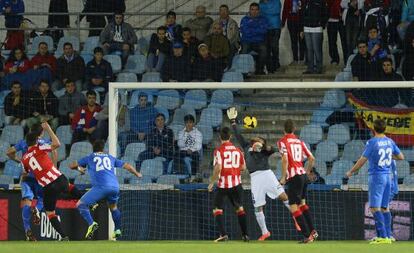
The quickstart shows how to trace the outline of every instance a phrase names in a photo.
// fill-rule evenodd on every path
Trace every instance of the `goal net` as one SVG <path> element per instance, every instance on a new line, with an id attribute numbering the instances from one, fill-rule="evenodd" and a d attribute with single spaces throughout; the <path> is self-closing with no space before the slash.
<path id="1" fill-rule="evenodd" d="M 122 186 L 120 205 L 123 215 L 123 240 L 147 239 L 152 240 L 185 240 L 214 239 L 218 234 L 212 213 L 214 193 L 208 193 L 207 186 L 213 170 L 213 149 L 219 146 L 218 130 L 222 127 L 231 125 L 225 112 L 228 107 L 236 107 L 238 111 L 238 127 L 246 140 L 259 136 L 266 139 L 268 144 L 276 147 L 276 143 L 283 135 L 283 125 L 286 119 L 292 119 L 296 125 L 296 134 L 304 141 L 317 159 L 309 178 L 307 201 L 311 209 L 321 239 L 330 240 L 357 239 L 368 239 L 375 236 L 374 220 L 367 206 L 368 163 L 354 176 L 347 180 L 345 174 L 362 154 L 367 140 L 372 137 L 373 120 L 383 118 L 387 124 L 386 134 L 396 141 L 407 159 L 397 163 L 399 194 L 395 196 L 390 206 L 393 217 L 394 236 L 401 241 L 412 238 L 412 191 L 414 184 L 413 168 L 414 156 L 412 82 L 375 82 L 362 84 L 357 82 L 329 83 L 250 83 L 111 83 L 108 95 L 109 113 L 109 151 L 135 166 L 144 175 L 141 180 L 119 171 L 117 175 Z M 268 199 L 264 211 L 268 227 L 272 234 L 272 239 L 289 240 L 298 238 L 291 216 L 281 201 Z M 261 235 L 255 218 L 250 189 L 250 176 L 246 172 L 242 177 L 244 192 L 243 202 L 248 218 L 248 231 L 253 239 Z M 226 230 L 234 240 L 241 237 L 236 217 L 228 202 L 224 212 Z M 281 178 L 281 159 L 277 152 L 269 158 L 270 166 L 276 177 Z M 243 123 L 245 116 L 257 118 L 257 127 L 251 128 Z M 189 131 L 188 121 L 192 121 L 197 134 L 184 136 L 184 131 Z M 237 139 L 233 138 L 233 142 L 238 145 Z"/>

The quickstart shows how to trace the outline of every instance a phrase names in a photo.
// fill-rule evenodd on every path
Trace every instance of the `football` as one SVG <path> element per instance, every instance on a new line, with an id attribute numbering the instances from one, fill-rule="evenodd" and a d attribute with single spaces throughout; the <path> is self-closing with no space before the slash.
<path id="1" fill-rule="evenodd" d="M 245 116 L 243 120 L 243 122 L 244 128 L 251 129 L 253 129 L 257 127 L 257 121 L 256 117 L 252 116 Z"/>

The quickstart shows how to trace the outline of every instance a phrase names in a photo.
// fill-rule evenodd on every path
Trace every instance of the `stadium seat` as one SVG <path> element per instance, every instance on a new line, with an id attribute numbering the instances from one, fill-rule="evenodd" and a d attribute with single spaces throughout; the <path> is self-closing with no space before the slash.
<path id="1" fill-rule="evenodd" d="M 338 160 L 340 161 L 335 161 L 332 166 L 331 176 L 332 174 L 337 175 L 341 177 L 344 177 L 346 172 L 350 170 L 353 167 L 354 163 L 354 162 L 346 160 Z"/>
<path id="2" fill-rule="evenodd" d="M 300 139 L 309 144 L 316 144 L 320 142 L 322 140 L 323 134 L 322 128 L 318 125 L 306 125 L 301 129 L 300 134 Z"/>
<path id="3" fill-rule="evenodd" d="M 168 109 L 165 108 L 161 106 L 155 106 L 156 109 L 158 113 L 162 113 L 165 117 L 165 124 L 167 125 L 169 121 L 169 113 Z"/>
<path id="4" fill-rule="evenodd" d="M 410 175 L 410 165 L 408 161 L 404 160 L 397 160 L 396 162 L 397 174 L 399 178 L 404 178 L 409 175 Z"/>
<path id="5" fill-rule="evenodd" d="M 90 54 L 83 54 L 83 53 L 80 55 L 83 59 L 86 66 L 90 61 L 92 61 L 94 58 L 94 56 Z"/>
<path id="6" fill-rule="evenodd" d="M 330 108 L 335 109 L 340 108 L 344 106 L 346 102 L 346 98 L 345 93 L 343 90 L 337 89 L 332 89 L 334 90 L 330 90 L 326 91 L 324 96 L 323 101 L 321 105 L 322 108 Z"/>
<path id="7" fill-rule="evenodd" d="M 199 110 L 207 106 L 207 96 L 205 91 L 203 90 L 190 90 L 186 92 L 183 105 L 182 106 L 182 107 L 189 108 L 193 108 L 197 110 Z"/>
<path id="8" fill-rule="evenodd" d="M 403 153 L 405 157 L 405 160 L 409 162 L 414 162 L 414 149 L 409 149 L 411 150 L 403 150 Z"/>
<path id="9" fill-rule="evenodd" d="M 113 73 L 118 73 L 120 72 L 122 68 L 122 64 L 120 56 L 116 55 L 105 55 L 103 58 L 108 61 L 111 65 L 112 67 Z"/>
<path id="10" fill-rule="evenodd" d="M 134 177 L 129 180 L 129 182 L 131 185 L 135 185 L 148 184 L 152 183 L 152 177 L 142 176 L 144 177 L 140 178 Z"/>
<path id="11" fill-rule="evenodd" d="M 358 160 L 362 153 L 363 153 L 365 146 L 364 142 L 360 140 L 353 140 L 345 144 L 343 154 L 341 158 L 343 160 L 355 161 Z"/>
<path id="12" fill-rule="evenodd" d="M 144 176 L 150 177 L 154 179 L 157 178 L 162 175 L 164 170 L 163 167 L 163 162 L 153 159 L 149 159 L 144 161 L 143 162 L 140 169 L 140 173 Z"/>
<path id="13" fill-rule="evenodd" d="M 74 179 L 74 184 L 78 185 L 82 184 L 86 184 L 87 185 L 91 184 L 90 178 L 88 173 L 84 174 L 86 175 L 80 175 L 76 176 L 75 181 Z"/>
<path id="14" fill-rule="evenodd" d="M 121 149 L 119 143 L 117 143 L 117 152 L 116 157 L 120 157 L 121 153 Z M 105 143 L 104 152 L 109 153 L 109 143 L 107 140 Z"/>
<path id="15" fill-rule="evenodd" d="M 123 72 L 125 73 L 120 73 L 117 75 L 116 82 L 135 82 L 139 81 L 137 79 L 137 75 L 135 73 L 131 73 Z"/>
<path id="16" fill-rule="evenodd" d="M 244 78 L 242 74 L 243 73 L 232 71 L 228 71 L 224 73 L 222 78 L 222 82 L 244 82 Z"/>
<path id="17" fill-rule="evenodd" d="M 223 114 L 221 109 L 216 108 L 212 107 L 214 108 L 206 108 L 202 110 L 199 123 L 197 124 L 202 125 L 209 125 L 213 127 L 217 127 L 221 125 L 222 123 L 223 118 Z"/>
<path id="18" fill-rule="evenodd" d="M 330 125 L 328 132 L 327 140 L 332 141 L 340 145 L 342 145 L 346 143 L 350 140 L 350 136 L 349 127 L 345 125 L 341 124 L 336 124 L 331 126 Z"/>
<path id="19" fill-rule="evenodd" d="M 327 167 L 326 163 L 322 161 L 316 160 L 314 166 L 314 167 L 319 174 L 323 177 L 327 175 Z"/>
<path id="20" fill-rule="evenodd" d="M 79 171 L 70 169 L 69 166 L 69 164 L 73 162 L 72 160 L 63 160 L 59 165 L 59 170 L 69 179 L 74 179 L 79 175 L 80 175 Z"/>
<path id="21" fill-rule="evenodd" d="M 92 37 L 87 37 L 85 41 L 83 46 L 83 50 L 81 51 L 81 55 L 87 54 L 92 55 L 94 54 L 94 49 L 99 46 L 99 36 L 90 36 Z"/>
<path id="22" fill-rule="evenodd" d="M 142 82 L 162 82 L 162 80 L 159 72 L 147 72 L 142 75 Z"/>
<path id="23" fill-rule="evenodd" d="M 0 175 L 0 184 L 14 184 L 14 180 L 12 176 L 6 175 Z"/>
<path id="24" fill-rule="evenodd" d="M 70 160 L 77 160 L 92 153 L 93 151 L 92 145 L 88 142 L 84 141 L 86 142 L 77 142 L 73 144 L 72 145 L 71 147 L 69 156 Z"/>
<path id="25" fill-rule="evenodd" d="M 324 177 L 325 181 L 326 184 L 331 185 L 341 185 L 342 183 L 342 178 L 337 175 L 333 175 L 331 174 Z"/>
<path id="26" fill-rule="evenodd" d="M 345 71 L 343 72 L 339 72 L 335 77 L 335 82 L 341 82 L 352 81 L 352 72 L 349 72 Z"/>
<path id="27" fill-rule="evenodd" d="M 201 132 L 203 138 L 202 139 L 202 144 L 206 145 L 210 143 L 212 141 L 213 137 L 213 130 L 211 126 L 209 125 L 196 125 L 197 129 Z"/>
<path id="28" fill-rule="evenodd" d="M 72 136 L 72 132 L 71 125 L 62 125 L 58 127 L 56 131 L 56 134 L 61 142 L 62 143 L 66 145 L 67 145 L 71 144 Z"/>
<path id="29" fill-rule="evenodd" d="M 178 139 L 178 135 L 179 131 L 183 130 L 185 128 L 184 124 L 172 124 L 168 126 L 172 129 L 172 130 L 174 134 L 174 139 L 176 140 Z"/>
<path id="30" fill-rule="evenodd" d="M 55 52 L 55 56 L 56 58 L 60 57 L 63 53 L 63 47 L 66 42 L 68 42 L 72 44 L 74 51 L 79 52 L 80 52 L 80 44 L 79 37 L 75 36 L 65 36 L 59 39 L 58 45 Z"/>
<path id="31" fill-rule="evenodd" d="M 135 176 L 125 169 L 121 168 L 116 168 L 116 175 L 118 176 L 122 176 L 123 178 L 128 180 L 134 177 L 136 177 Z M 125 157 L 121 159 L 126 163 L 130 164 L 131 165 L 135 168 L 136 166 L 135 160 Z"/>
<path id="32" fill-rule="evenodd" d="M 147 55 L 149 47 L 150 39 L 150 35 L 149 37 L 139 36 L 138 36 L 139 38 L 137 42 L 137 48 L 135 52 L 143 55 Z"/>
<path id="33" fill-rule="evenodd" d="M 3 90 L 5 91 L 1 91 L 0 94 L 0 108 L 4 108 L 4 103 L 5 97 L 12 91 L 10 90 Z"/>
<path id="34" fill-rule="evenodd" d="M 179 108 L 175 110 L 174 113 L 172 124 L 184 124 L 184 117 L 189 114 L 193 115 L 194 117 L 195 118 L 196 118 L 196 114 L 194 109 L 188 108 Z"/>
<path id="35" fill-rule="evenodd" d="M 215 90 L 212 95 L 210 103 L 208 107 L 210 108 L 211 107 L 222 109 L 226 109 L 230 107 L 233 103 L 233 94 L 230 90 L 226 90 L 218 89 L 220 90 Z"/>
<path id="36" fill-rule="evenodd" d="M 144 55 L 140 54 L 135 54 L 137 55 L 130 55 L 128 58 L 124 68 L 123 72 L 130 73 L 141 74 L 145 72 L 146 66 L 146 58 Z"/>
<path id="37" fill-rule="evenodd" d="M 23 171 L 22 164 L 17 162 L 13 160 L 9 160 L 5 163 L 3 175 L 7 175 L 11 176 L 15 179 L 19 179 L 22 172 Z"/>
<path id="38" fill-rule="evenodd" d="M 251 73 L 255 72 L 255 64 L 253 56 L 249 54 L 241 54 L 233 56 L 232 65 L 231 71 L 234 71 L 239 72 L 244 74 Z"/>
<path id="39" fill-rule="evenodd" d="M 311 119 L 311 124 L 315 124 L 321 126 L 321 127 L 325 127 L 329 126 L 326 122 L 327 118 L 335 111 L 328 109 L 323 109 L 321 108 L 314 111 L 313 112 Z"/>
<path id="40" fill-rule="evenodd" d="M 176 175 L 162 175 L 157 178 L 157 183 L 160 184 L 164 184 L 171 185 L 180 184 L 180 177 Z"/>
<path id="41" fill-rule="evenodd" d="M 319 143 L 316 148 L 316 152 L 315 153 L 316 159 L 325 162 L 330 162 L 336 160 L 338 156 L 338 147 L 336 143 L 328 140 Z"/>
<path id="42" fill-rule="evenodd" d="M 160 106 L 165 108 L 169 110 L 173 110 L 177 108 L 179 105 L 180 101 L 180 97 L 178 91 L 174 90 L 163 90 L 158 93 L 157 103 L 156 101 L 156 106 Z"/>
<path id="43" fill-rule="evenodd" d="M 57 150 L 57 154 L 58 154 L 57 160 L 58 162 L 66 159 L 66 149 L 65 145 L 61 145 Z"/>
<path id="44" fill-rule="evenodd" d="M 128 107 L 130 108 L 134 108 L 138 103 L 139 95 L 140 93 L 144 93 L 147 94 L 148 98 L 148 102 L 153 104 L 154 100 L 154 95 L 158 93 L 158 90 L 152 89 L 142 89 L 144 90 L 139 89 L 138 90 L 134 90 L 131 95 L 130 101 Z"/>
<path id="45" fill-rule="evenodd" d="M 403 182 L 404 185 L 409 186 L 414 186 L 414 174 L 410 174 L 412 175 L 406 175 L 408 176 L 404 177 Z"/>
<path id="46" fill-rule="evenodd" d="M 34 37 L 32 43 L 31 48 L 28 54 L 35 55 L 38 51 L 38 47 L 41 42 L 45 42 L 48 46 L 49 53 L 54 51 L 54 46 L 53 39 L 51 36 L 45 35 L 43 35 L 41 36 Z"/>
<path id="47" fill-rule="evenodd" d="M 352 54 L 348 57 L 347 61 L 345 69 L 344 67 L 344 72 L 352 72 L 352 68 L 351 64 L 353 60 L 356 55 L 357 54 Z"/>
<path id="48" fill-rule="evenodd" d="M 146 147 L 145 143 L 131 143 L 126 146 L 124 154 L 124 157 L 129 158 L 135 161 L 138 160 L 138 155 L 146 149 Z"/>
<path id="49" fill-rule="evenodd" d="M 10 146 L 11 145 L 7 142 L 5 141 L 1 141 L 0 139 L 0 162 L 3 163 L 7 160 L 9 159 L 7 155 L 6 154 L 7 151 Z"/>
<path id="50" fill-rule="evenodd" d="M 17 143 L 19 141 L 24 138 L 24 134 L 23 127 L 22 127 L 19 125 L 6 125 L 3 129 L 0 137 L 0 141 L 7 142 L 13 145 Z"/>

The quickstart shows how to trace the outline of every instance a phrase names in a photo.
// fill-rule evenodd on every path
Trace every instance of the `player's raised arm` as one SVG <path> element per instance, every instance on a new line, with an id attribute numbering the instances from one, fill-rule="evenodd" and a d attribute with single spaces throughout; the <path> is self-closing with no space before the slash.
<path id="1" fill-rule="evenodd" d="M 48 133 L 51 139 L 51 149 L 54 150 L 60 147 L 61 144 L 58 138 L 47 122 L 43 122 L 41 125 L 44 130 Z"/>
<path id="2" fill-rule="evenodd" d="M 123 168 L 130 172 L 130 173 L 135 175 L 137 177 L 141 178 L 142 176 L 142 174 L 140 172 L 136 171 L 136 170 L 132 165 L 128 163 L 124 163 Z"/>
<path id="3" fill-rule="evenodd" d="M 228 118 L 230 121 L 231 122 L 234 133 L 235 136 L 239 143 L 243 149 L 249 147 L 250 145 L 244 138 L 240 133 L 239 129 L 238 129 L 236 120 L 237 118 L 238 113 L 235 107 L 229 107 L 231 108 L 227 109 L 227 114 Z"/>

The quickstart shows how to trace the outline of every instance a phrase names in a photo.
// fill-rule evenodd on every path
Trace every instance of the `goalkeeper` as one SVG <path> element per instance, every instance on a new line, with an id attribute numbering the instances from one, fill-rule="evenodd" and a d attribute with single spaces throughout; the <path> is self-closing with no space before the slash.
<path id="1" fill-rule="evenodd" d="M 261 230 L 262 234 L 258 240 L 263 241 L 270 237 L 271 234 L 268 230 L 265 221 L 265 217 L 263 210 L 266 203 L 266 195 L 273 199 L 279 198 L 289 210 L 288 198 L 283 187 L 279 182 L 274 174 L 270 169 L 268 161 L 271 155 L 276 152 L 275 148 L 266 144 L 266 140 L 261 137 L 254 137 L 248 143 L 239 132 L 236 121 L 237 115 L 237 111 L 233 106 L 227 110 L 227 116 L 231 122 L 234 134 L 244 150 L 247 169 L 251 177 L 251 191 L 253 203 L 255 210 L 255 216 Z"/>

